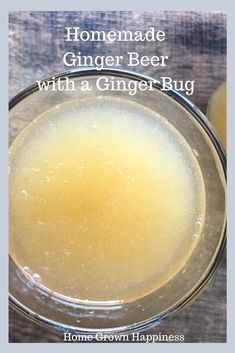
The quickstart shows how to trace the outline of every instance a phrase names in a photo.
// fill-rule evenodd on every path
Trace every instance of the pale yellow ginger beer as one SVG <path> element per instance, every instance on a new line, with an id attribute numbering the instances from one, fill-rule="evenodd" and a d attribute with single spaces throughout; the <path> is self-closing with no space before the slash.
<path id="1" fill-rule="evenodd" d="M 200 229 L 197 225 L 198 220 L 203 220 L 205 209 L 204 184 L 198 163 L 188 144 L 177 130 L 160 115 L 140 105 L 120 99 L 104 98 L 97 98 L 83 101 L 75 101 L 56 106 L 37 118 L 22 131 L 10 147 L 10 256 L 29 279 L 49 292 L 73 300 L 98 302 L 105 301 L 130 301 L 148 294 L 163 285 L 182 269 L 193 250 L 200 236 Z"/>

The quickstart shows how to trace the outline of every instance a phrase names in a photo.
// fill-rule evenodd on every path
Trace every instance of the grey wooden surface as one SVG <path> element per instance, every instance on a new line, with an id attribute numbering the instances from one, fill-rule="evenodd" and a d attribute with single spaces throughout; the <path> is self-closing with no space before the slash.
<path id="1" fill-rule="evenodd" d="M 62 61 L 62 55 L 67 51 L 81 51 L 85 55 L 120 55 L 129 50 L 138 51 L 140 55 L 169 55 L 169 62 L 166 68 L 160 70 L 152 67 L 135 69 L 135 71 L 157 78 L 166 75 L 178 80 L 196 80 L 196 88 L 194 94 L 189 98 L 205 113 L 209 98 L 218 85 L 226 79 L 226 15 L 219 12 L 155 12 L 148 13 L 132 12 L 11 12 L 9 18 L 9 96 L 11 97 L 37 80 L 55 73 L 66 70 Z M 185 334 L 185 342 L 226 342 L 226 260 L 225 255 L 209 284 L 197 300 L 181 312 L 161 325 L 147 332 L 152 333 Z M 78 26 L 84 30 L 121 30 L 125 29 L 136 30 L 146 30 L 151 26 L 166 32 L 166 40 L 162 43 L 150 44 L 146 42 L 140 43 L 84 43 L 80 44 L 64 42 L 64 26 Z M 62 335 L 41 327 L 37 325 L 10 309 L 9 314 L 9 342 L 61 342 Z M 125 61 L 123 68 L 127 65 Z"/>

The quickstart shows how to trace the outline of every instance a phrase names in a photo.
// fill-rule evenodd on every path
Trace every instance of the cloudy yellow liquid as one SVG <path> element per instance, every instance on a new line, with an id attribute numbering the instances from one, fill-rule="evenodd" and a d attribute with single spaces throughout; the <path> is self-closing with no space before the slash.
<path id="1" fill-rule="evenodd" d="M 137 104 L 119 99 L 98 99 L 76 101 L 55 107 L 41 115 L 24 129 L 10 147 L 10 256 L 30 280 L 56 295 L 65 297 L 69 300 L 110 301 L 130 301 L 145 295 L 168 282 L 173 275 L 181 270 L 193 250 L 200 235 L 200 227 L 196 224 L 203 219 L 205 205 L 203 181 L 196 158 L 183 138 L 163 117 Z"/>

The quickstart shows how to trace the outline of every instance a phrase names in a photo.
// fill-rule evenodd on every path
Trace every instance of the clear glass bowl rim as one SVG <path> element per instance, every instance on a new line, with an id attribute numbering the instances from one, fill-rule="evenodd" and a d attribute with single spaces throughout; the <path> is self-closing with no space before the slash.
<path id="1" fill-rule="evenodd" d="M 162 317 L 152 318 L 146 322 L 134 324 L 124 327 L 118 327 L 110 329 L 102 329 L 98 332 L 104 332 L 108 334 L 127 334 L 138 331 L 143 331 L 163 321 L 162 320 L 171 316 L 182 309 L 196 298 L 209 281 L 216 269 L 224 253 L 226 245 L 226 226 L 225 224 L 224 232 L 221 237 L 222 238 L 219 250 L 210 269 L 189 297 L 187 297 L 178 305 L 172 308 Z M 178 92 L 172 90 L 162 92 L 185 108 L 197 121 L 201 126 L 213 144 L 219 158 L 225 179 L 226 181 L 226 153 L 212 125 L 199 108 L 188 99 Z M 45 81 L 56 80 L 67 77 L 72 79 L 72 78 L 101 75 L 113 76 L 140 81 L 153 81 L 153 87 L 158 90 L 161 90 L 162 86 L 160 82 L 152 78 L 145 75 L 121 69 L 113 69 L 105 68 L 101 70 L 96 70 L 96 68 L 84 68 L 80 69 L 75 69 L 66 71 L 44 78 Z M 95 336 L 95 333 L 93 329 L 89 330 L 79 329 L 79 327 L 72 327 L 41 316 L 22 305 L 10 292 L 9 295 L 9 303 L 11 307 L 24 316 L 45 327 L 47 327 L 57 331 L 64 332 L 72 331 L 78 334 L 87 334 Z M 20 102 L 35 92 L 39 90 L 37 82 L 23 90 L 9 100 L 9 111 L 13 108 Z"/>

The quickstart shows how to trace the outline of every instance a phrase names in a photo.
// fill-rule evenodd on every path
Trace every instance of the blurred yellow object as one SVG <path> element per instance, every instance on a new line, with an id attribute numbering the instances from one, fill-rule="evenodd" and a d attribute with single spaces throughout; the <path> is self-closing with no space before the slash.
<path id="1" fill-rule="evenodd" d="M 224 147 L 226 150 L 226 96 L 227 98 L 226 89 L 226 80 L 224 83 L 219 86 L 212 96 L 208 104 L 207 113 L 207 115 L 214 127 L 217 132 Z"/>

